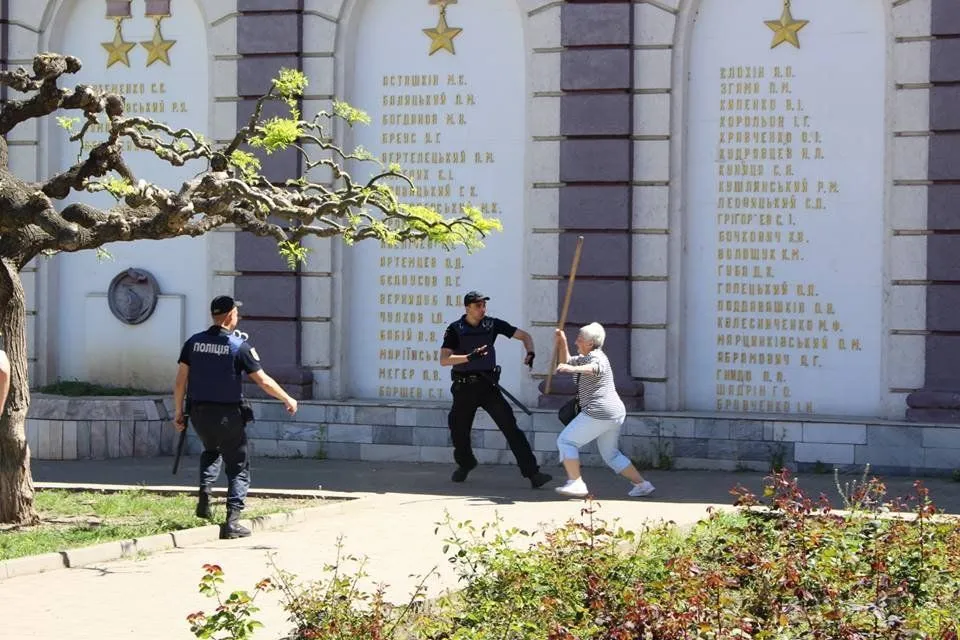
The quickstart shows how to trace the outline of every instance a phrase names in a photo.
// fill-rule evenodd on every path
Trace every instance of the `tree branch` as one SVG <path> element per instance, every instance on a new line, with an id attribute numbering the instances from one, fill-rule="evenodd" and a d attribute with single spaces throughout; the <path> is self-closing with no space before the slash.
<path id="1" fill-rule="evenodd" d="M 63 56 L 55 54 L 40 54 L 34 58 L 32 76 L 22 69 L 0 71 L 0 84 L 4 84 L 22 93 L 36 92 L 35 96 L 26 100 L 9 101 L 0 111 L 0 134 L 7 135 L 16 125 L 29 119 L 48 115 L 59 109 L 69 92 L 58 89 L 57 80 L 66 73 L 75 73 L 81 69 L 80 59 L 70 56 Z"/>
<path id="2" fill-rule="evenodd" d="M 107 139 L 71 167 L 39 184 L 26 184 L 0 169 L 0 178 L 9 177 L 10 183 L 0 183 L 0 256 L 31 257 L 41 252 L 80 251 L 112 242 L 200 235 L 225 224 L 286 244 L 299 244 L 306 236 L 342 237 L 348 242 L 373 238 L 388 242 L 429 239 L 448 246 L 463 244 L 473 246 L 496 225 L 473 210 L 449 220 L 424 207 L 402 203 L 388 183 L 397 180 L 413 188 L 412 180 L 392 164 L 388 169 L 363 150 L 346 153 L 325 135 L 323 123 L 338 116 L 352 125 L 366 117 L 348 105 L 336 105 L 333 115 L 322 112 L 308 122 L 291 106 L 291 119 L 261 122 L 265 103 L 278 99 L 293 105 L 306 83 L 287 72 L 256 104 L 250 118 L 226 147 L 217 149 L 188 128 L 177 129 L 145 117 L 124 117 L 124 100 L 118 95 L 100 93 L 83 84 L 68 92 L 55 86 L 60 76 L 80 70 L 78 59 L 45 53 L 35 59 L 33 76 L 22 70 L 0 72 L 0 83 L 35 95 L 24 101 L 12 102 L 0 109 L 0 134 L 27 119 L 40 117 L 61 109 L 82 110 L 87 122 L 69 139 L 81 142 L 104 112 L 108 120 Z M 259 173 L 259 161 L 248 152 L 236 154 L 243 145 L 276 149 L 293 147 L 303 159 L 307 172 L 325 166 L 332 171 L 334 187 L 312 182 L 302 177 L 276 186 Z M 135 178 L 122 153 L 122 137 L 175 167 L 206 159 L 207 166 L 177 189 L 165 189 Z M 53 203 L 81 190 L 96 192 L 108 190 L 123 202 L 107 211 L 81 203 L 70 204 L 58 213 Z M 347 161 L 372 162 L 380 168 L 368 179 L 358 183 L 343 166 Z M 99 179 L 117 173 L 125 182 Z M 0 137 L 0 162 L 5 149 Z M 310 157 L 315 147 L 322 157 Z"/>
<path id="3" fill-rule="evenodd" d="M 92 149 L 88 157 L 83 161 L 76 164 L 66 171 L 51 178 L 39 188 L 48 197 L 61 200 L 67 197 L 72 189 L 79 191 L 84 189 L 89 178 L 106 176 L 110 171 L 115 171 L 131 183 L 136 180 L 124 161 L 119 146 L 111 142 L 105 142 Z"/>

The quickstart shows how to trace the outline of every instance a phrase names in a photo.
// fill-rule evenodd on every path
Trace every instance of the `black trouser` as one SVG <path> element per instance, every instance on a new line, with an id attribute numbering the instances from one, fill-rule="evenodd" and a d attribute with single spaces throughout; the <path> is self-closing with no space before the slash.
<path id="1" fill-rule="evenodd" d="M 477 462 L 472 450 L 470 434 L 477 409 L 482 408 L 487 412 L 504 435 L 524 477 L 533 477 L 540 469 L 525 434 L 519 429 L 513 410 L 499 389 L 486 379 L 479 377 L 472 377 L 462 381 L 455 380 L 451 388 L 453 403 L 448 418 L 448 423 L 454 448 L 454 460 L 458 466 L 468 469 L 475 467 Z"/>
<path id="2" fill-rule="evenodd" d="M 241 415 L 239 404 L 198 403 L 194 402 L 190 411 L 190 418 L 194 428 L 201 440 L 204 448 L 200 458 L 200 491 L 209 494 L 212 486 L 219 478 L 222 457 L 228 482 L 228 491 L 227 504 L 228 510 L 243 510 L 250 480 L 245 423 Z"/>

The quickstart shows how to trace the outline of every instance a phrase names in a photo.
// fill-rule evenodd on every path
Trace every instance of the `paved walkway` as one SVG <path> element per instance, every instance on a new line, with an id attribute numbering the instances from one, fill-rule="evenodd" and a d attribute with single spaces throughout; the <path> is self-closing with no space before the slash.
<path id="1" fill-rule="evenodd" d="M 318 518 L 278 531 L 262 532 L 245 540 L 222 541 L 165 552 L 136 560 L 124 560 L 0 581 L 0 601 L 6 614 L 0 637 L 23 639 L 92 639 L 136 637 L 140 640 L 172 640 L 192 638 L 184 617 L 195 610 L 212 610 L 212 601 L 196 593 L 203 563 L 217 563 L 225 569 L 227 589 L 250 589 L 258 580 L 271 574 L 267 558 L 273 553 L 278 566 L 306 579 L 321 577 L 324 565 L 334 560 L 336 540 L 343 535 L 346 552 L 368 558 L 367 570 L 374 581 L 387 583 L 389 600 L 403 601 L 421 577 L 436 567 L 440 573 L 427 583 L 434 594 L 457 583 L 442 552 L 442 536 L 433 532 L 446 513 L 458 520 L 488 521 L 499 515 L 508 526 L 535 527 L 581 517 L 582 501 L 560 499 L 552 490 L 531 490 L 514 467 L 480 467 L 460 486 L 449 482 L 450 465 L 257 459 L 252 476 L 255 488 L 324 489 L 355 496 L 357 500 L 330 502 L 330 518 Z M 647 475 L 659 488 L 651 499 L 627 499 L 628 484 L 604 469 L 585 469 L 585 478 L 597 496 L 600 517 L 620 520 L 625 527 L 640 528 L 645 521 L 662 519 L 688 524 L 704 516 L 709 505 L 730 505 L 729 489 L 738 483 L 759 492 L 763 474 L 678 471 L 653 471 Z M 54 462 L 34 462 L 34 477 L 39 482 L 170 485 L 195 486 L 197 460 L 187 459 L 176 479 L 170 475 L 170 459 Z M 263 599 L 259 619 L 267 625 L 255 637 L 270 640 L 282 639 L 290 626 L 273 593 Z M 937 503 L 951 513 L 960 513 L 960 484 L 933 479 L 925 481 Z M 800 486 L 837 498 L 831 475 L 802 476 Z M 909 492 L 911 479 L 899 478 L 889 480 L 890 494 Z"/>

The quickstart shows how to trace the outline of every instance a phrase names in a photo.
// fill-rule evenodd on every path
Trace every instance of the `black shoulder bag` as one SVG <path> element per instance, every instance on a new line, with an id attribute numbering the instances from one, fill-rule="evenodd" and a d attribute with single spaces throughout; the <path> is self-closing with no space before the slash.
<path id="1" fill-rule="evenodd" d="M 579 402 L 579 397 L 578 392 L 558 410 L 558 417 L 561 423 L 566 426 L 580 413 L 581 409 Z M 576 379 L 577 386 L 579 389 L 579 374 L 577 374 Z"/>

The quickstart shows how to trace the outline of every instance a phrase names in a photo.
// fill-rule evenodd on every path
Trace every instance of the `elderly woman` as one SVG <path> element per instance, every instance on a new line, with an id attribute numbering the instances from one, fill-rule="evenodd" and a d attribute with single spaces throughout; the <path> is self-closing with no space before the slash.
<path id="1" fill-rule="evenodd" d="M 617 473 L 623 475 L 633 483 L 629 496 L 640 497 L 650 495 L 656 489 L 649 481 L 645 480 L 627 457 L 618 448 L 619 433 L 626 416 L 625 406 L 616 391 L 611 365 L 602 349 L 606 333 L 599 323 L 591 323 L 581 328 L 575 343 L 580 355 L 571 357 L 565 335 L 561 329 L 556 329 L 556 340 L 561 363 L 557 368 L 557 373 L 577 374 L 577 391 L 581 412 L 560 432 L 557 442 L 561 460 L 569 480 L 555 491 L 566 496 L 581 497 L 588 495 L 588 488 L 580 475 L 579 448 L 596 439 L 599 451 L 607 465 Z"/>

